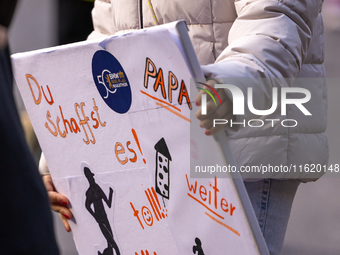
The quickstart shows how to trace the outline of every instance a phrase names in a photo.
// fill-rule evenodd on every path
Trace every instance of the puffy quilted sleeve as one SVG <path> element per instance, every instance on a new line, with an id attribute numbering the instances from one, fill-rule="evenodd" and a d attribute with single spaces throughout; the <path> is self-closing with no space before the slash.
<path id="1" fill-rule="evenodd" d="M 291 78 L 296 77 L 307 53 L 312 36 L 315 23 L 318 15 L 321 9 L 322 1 L 318 0 L 240 0 L 235 2 L 238 17 L 235 21 L 229 33 L 229 45 L 221 54 L 216 61 L 216 63 L 223 63 L 231 61 L 235 64 L 239 63 L 240 67 L 246 68 L 249 73 L 243 74 L 241 68 L 241 77 L 253 77 L 264 76 L 258 72 L 268 72 L 269 76 Z"/>
<path id="2" fill-rule="evenodd" d="M 289 80 L 291 81 L 297 76 L 307 54 L 312 37 L 315 24 L 322 5 L 322 0 L 237 0 L 235 5 L 238 16 L 233 25 L 229 33 L 229 43 L 228 47 L 224 49 L 214 64 L 201 67 L 208 78 L 214 78 L 218 80 L 225 78 L 294 78 Z M 259 83 L 252 84 L 240 82 L 237 86 L 242 90 L 245 96 L 247 93 L 247 87 L 252 86 L 258 86 L 257 93 L 261 94 L 270 95 L 273 84 L 268 83 L 259 85 Z M 284 82 L 279 86 L 291 86 Z M 243 116 L 247 119 L 252 116 Z M 263 105 L 263 107 L 268 107 L 268 105 Z"/>

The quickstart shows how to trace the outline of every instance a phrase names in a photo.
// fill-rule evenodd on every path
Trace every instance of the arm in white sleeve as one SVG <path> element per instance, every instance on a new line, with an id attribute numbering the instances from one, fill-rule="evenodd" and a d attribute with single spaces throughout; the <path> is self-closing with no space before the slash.
<path id="1" fill-rule="evenodd" d="M 313 33 L 313 29 L 322 5 L 322 0 L 240 0 L 235 2 L 238 17 L 235 21 L 229 33 L 229 44 L 219 56 L 214 64 L 201 67 L 207 78 L 212 78 L 222 83 L 224 78 L 235 78 L 236 86 L 240 88 L 245 96 L 247 93 L 247 88 L 251 86 L 255 88 L 257 95 L 264 95 L 271 98 L 272 86 L 290 86 L 295 77 L 297 76 L 307 54 Z M 254 85 L 247 81 L 246 83 L 237 78 L 290 78 L 289 80 L 285 80 L 278 84 L 267 83 L 263 84 L 254 79 Z M 263 109 L 268 109 L 271 105 L 271 100 L 261 100 Z M 248 116 L 246 111 L 244 118 L 248 119 L 252 118 L 251 114 Z M 226 92 L 230 95 L 229 91 Z"/>

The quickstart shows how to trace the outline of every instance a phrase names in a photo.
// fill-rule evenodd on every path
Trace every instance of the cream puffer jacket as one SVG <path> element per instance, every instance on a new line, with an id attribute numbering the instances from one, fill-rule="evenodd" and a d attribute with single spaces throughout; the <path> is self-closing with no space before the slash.
<path id="1" fill-rule="evenodd" d="M 304 105 L 313 116 L 304 116 L 296 106 L 287 105 L 287 115 L 283 116 L 278 111 L 269 117 L 253 116 L 248 110 L 243 117 L 246 121 L 253 119 L 262 119 L 266 124 L 261 128 L 247 126 L 235 132 L 230 130 L 226 132 L 230 141 L 230 145 L 238 166 L 274 167 L 287 166 L 291 173 L 281 171 L 264 174 L 242 173 L 245 180 L 256 178 L 298 178 L 304 181 L 315 180 L 321 176 L 328 160 L 328 141 L 325 133 L 327 105 L 325 75 L 323 64 L 324 58 L 324 45 L 323 24 L 321 14 L 322 0 L 167 0 L 96 0 L 92 14 L 95 29 L 89 38 L 124 33 L 132 30 L 154 26 L 155 20 L 160 24 L 182 19 L 186 20 L 193 45 L 203 70 L 206 76 L 223 82 L 223 78 L 254 78 L 253 85 L 250 79 L 245 82 L 235 81 L 246 96 L 248 86 L 254 87 L 254 105 L 259 109 L 269 109 L 271 105 L 272 86 L 291 86 L 305 87 L 311 94 L 311 100 Z M 298 126 L 285 128 L 279 123 L 286 119 L 294 119 L 298 121 Z M 257 82 L 258 78 L 276 79 L 282 77 L 291 79 L 275 85 L 276 82 Z M 321 173 L 311 170 L 314 164 L 319 164 L 322 169 Z M 275 123 L 270 121 L 265 122 L 265 119 L 279 119 Z M 297 85 L 291 83 L 294 79 L 299 81 Z M 259 125 L 260 121 L 254 122 L 250 125 Z"/>

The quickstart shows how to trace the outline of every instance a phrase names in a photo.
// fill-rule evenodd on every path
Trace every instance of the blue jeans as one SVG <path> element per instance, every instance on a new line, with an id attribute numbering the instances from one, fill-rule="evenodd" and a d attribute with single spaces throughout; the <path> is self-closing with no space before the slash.
<path id="1" fill-rule="evenodd" d="M 267 179 L 255 182 L 246 182 L 244 183 L 257 218 L 269 251 L 271 255 L 279 255 L 281 252 L 293 201 L 297 189 L 300 183 L 298 180 L 281 180 Z"/>

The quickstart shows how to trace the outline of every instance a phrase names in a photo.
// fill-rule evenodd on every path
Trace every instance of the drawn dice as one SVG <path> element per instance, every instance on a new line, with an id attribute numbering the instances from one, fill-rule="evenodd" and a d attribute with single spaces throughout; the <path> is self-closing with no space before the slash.
<path id="1" fill-rule="evenodd" d="M 165 198 L 169 199 L 170 178 L 169 173 L 170 175 L 170 162 L 172 159 L 165 141 L 164 138 L 161 138 L 154 147 L 156 151 L 156 174 L 155 178 L 156 184 L 155 188 L 157 193 Z"/>

